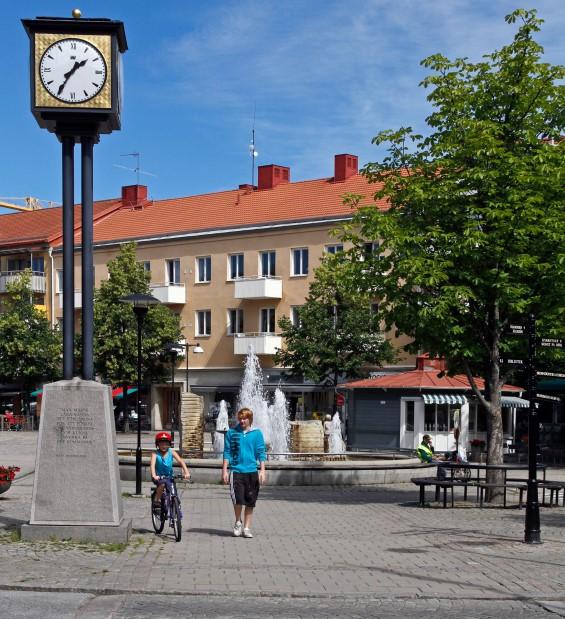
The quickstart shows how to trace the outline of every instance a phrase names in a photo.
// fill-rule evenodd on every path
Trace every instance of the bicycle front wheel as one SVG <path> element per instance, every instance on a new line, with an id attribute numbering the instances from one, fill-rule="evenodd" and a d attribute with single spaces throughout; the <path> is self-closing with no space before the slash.
<path id="1" fill-rule="evenodd" d="M 181 521 L 182 517 L 180 507 L 180 503 L 178 497 L 174 496 L 171 501 L 171 522 L 173 527 L 175 539 L 178 543 L 181 539 L 182 533 L 182 525 Z"/>

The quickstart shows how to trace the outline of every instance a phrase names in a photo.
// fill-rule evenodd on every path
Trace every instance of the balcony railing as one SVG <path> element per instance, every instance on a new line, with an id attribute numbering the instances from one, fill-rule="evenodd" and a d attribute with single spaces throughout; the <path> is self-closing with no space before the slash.
<path id="1" fill-rule="evenodd" d="M 234 298 L 241 299 L 282 299 L 282 279 L 279 277 L 251 277 L 249 278 L 243 278 L 235 280 L 234 294 Z"/>
<path id="2" fill-rule="evenodd" d="M 167 304 L 186 304 L 186 292 L 184 284 L 168 283 L 156 283 L 154 284 L 150 284 L 151 294 L 162 303 Z"/>
<path id="3" fill-rule="evenodd" d="M 35 293 L 46 293 L 46 278 L 44 273 L 40 272 L 33 272 L 31 276 L 31 290 Z M 0 292 L 7 292 L 7 285 L 17 280 L 24 271 L 9 271 L 5 272 L 0 272 Z"/>
<path id="4" fill-rule="evenodd" d="M 82 295 L 80 290 L 75 290 L 74 293 L 74 308 L 77 309 L 81 309 L 82 307 Z M 59 291 L 58 295 L 59 299 L 59 308 L 63 310 L 63 293 Z"/>
<path id="5" fill-rule="evenodd" d="M 243 333 L 234 335 L 234 354 L 241 355 L 246 355 L 251 348 L 257 355 L 274 355 L 282 346 L 282 337 L 273 333 Z"/>

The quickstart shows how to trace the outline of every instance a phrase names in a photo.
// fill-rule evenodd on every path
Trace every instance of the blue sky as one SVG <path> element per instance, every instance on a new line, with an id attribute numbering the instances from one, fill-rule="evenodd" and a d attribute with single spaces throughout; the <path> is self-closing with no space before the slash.
<path id="1" fill-rule="evenodd" d="M 38 127 L 29 110 L 28 41 L 19 19 L 41 15 L 69 17 L 74 6 L 81 8 L 84 17 L 107 17 L 124 21 L 130 50 L 125 55 L 125 102 L 122 131 L 103 137 L 95 149 L 95 199 L 119 196 L 122 185 L 135 183 L 135 173 L 115 166 L 135 167 L 135 160 L 122 154 L 141 152 L 141 168 L 156 176 L 140 176 L 154 199 L 226 190 L 251 180 L 249 145 L 255 107 L 257 163 L 290 165 L 292 180 L 326 177 L 333 174 L 333 154 L 344 152 L 358 154 L 362 164 L 380 157 L 370 140 L 379 130 L 408 125 L 425 132 L 425 118 L 429 111 L 425 90 L 417 86 L 425 73 L 419 65 L 422 58 L 438 51 L 449 57 L 466 56 L 473 60 L 509 42 L 515 29 L 504 22 L 504 16 L 517 7 L 536 8 L 546 21 L 538 40 L 545 46 L 547 62 L 565 64 L 565 2 L 561 0 L 283 0 L 135 1 L 84 0 L 75 2 L 27 0 L 21 3 L 2 1 L 0 49 L 5 62 L 1 103 L 3 147 L 0 151 L 0 197 L 31 195 L 60 202 L 60 145 L 55 137 Z"/>

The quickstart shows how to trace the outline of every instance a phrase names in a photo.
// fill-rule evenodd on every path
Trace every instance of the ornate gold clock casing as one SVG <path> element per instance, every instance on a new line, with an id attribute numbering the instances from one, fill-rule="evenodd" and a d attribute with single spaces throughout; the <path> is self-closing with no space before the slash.
<path id="1" fill-rule="evenodd" d="M 39 17 L 21 20 L 30 40 L 31 111 L 40 126 L 58 135 L 77 136 L 107 134 L 121 128 L 121 56 L 128 49 L 123 22 L 100 18 L 90 19 Z"/>
<path id="2" fill-rule="evenodd" d="M 34 74 L 35 88 L 35 106 L 45 108 L 65 108 L 108 109 L 112 108 L 112 76 L 111 37 L 107 35 L 77 35 L 36 33 L 35 38 L 35 70 Z M 83 73 L 85 77 L 79 81 Z"/>

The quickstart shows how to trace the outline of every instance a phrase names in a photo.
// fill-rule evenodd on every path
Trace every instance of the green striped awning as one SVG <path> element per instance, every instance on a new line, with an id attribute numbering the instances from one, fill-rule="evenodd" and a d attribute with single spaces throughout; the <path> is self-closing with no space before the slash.
<path id="1" fill-rule="evenodd" d="M 425 404 L 464 404 L 468 402 L 466 396 L 459 394 L 448 394 L 445 393 L 441 394 L 422 394 Z"/>

